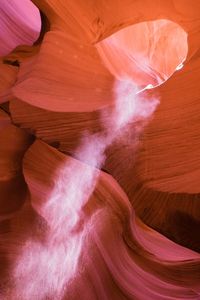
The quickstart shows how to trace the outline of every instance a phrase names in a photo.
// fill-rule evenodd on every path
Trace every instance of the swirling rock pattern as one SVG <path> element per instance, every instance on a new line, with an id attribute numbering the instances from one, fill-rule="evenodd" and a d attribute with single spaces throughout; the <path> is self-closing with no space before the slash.
<path id="1" fill-rule="evenodd" d="M 200 228 L 199 169 L 199 126 L 200 30 L 200 1 L 172 0 L 166 1 L 130 0 L 67 1 L 63 0 L 3 1 L 0 5 L 1 76 L 0 81 L 0 254 L 1 271 L 0 297 L 7 300 L 116 299 L 160 300 L 165 299 L 200 299 L 200 245 L 199 232 Z M 137 85 L 133 94 L 129 87 L 130 81 Z M 154 89 L 146 89 L 149 83 Z M 118 93 L 123 100 L 118 102 Z"/>

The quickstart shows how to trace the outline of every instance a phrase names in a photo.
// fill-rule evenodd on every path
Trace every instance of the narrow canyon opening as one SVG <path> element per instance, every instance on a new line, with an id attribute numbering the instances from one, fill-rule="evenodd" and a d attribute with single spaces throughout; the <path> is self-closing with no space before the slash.
<path id="1" fill-rule="evenodd" d="M 160 20 L 148 21 L 135 24 L 122 29 L 96 44 L 99 53 L 104 63 L 113 75 L 120 80 L 132 80 L 143 89 L 157 86 L 165 82 L 174 72 L 182 67 L 187 55 L 188 50 L 187 33 L 177 24 L 169 20 L 161 19 Z"/>

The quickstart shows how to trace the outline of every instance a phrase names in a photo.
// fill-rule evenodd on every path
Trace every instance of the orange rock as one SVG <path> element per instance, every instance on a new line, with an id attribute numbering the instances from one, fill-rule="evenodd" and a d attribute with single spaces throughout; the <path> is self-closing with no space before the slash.
<path id="1" fill-rule="evenodd" d="M 29 146 L 31 142 L 30 137 L 24 132 L 18 128 L 10 124 L 9 118 L 2 110 L 0 113 L 0 134 L 1 138 L 0 153 L 0 166 L 1 164 L 0 173 L 0 212 L 1 218 L 4 218 L 4 215 L 11 213 L 18 209 L 23 203 L 27 195 L 26 186 L 23 178 L 21 165 L 24 153 Z"/>

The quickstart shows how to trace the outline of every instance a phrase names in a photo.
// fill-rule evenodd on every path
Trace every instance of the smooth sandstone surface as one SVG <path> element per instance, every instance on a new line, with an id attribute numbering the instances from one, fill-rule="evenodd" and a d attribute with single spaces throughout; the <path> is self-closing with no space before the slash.
<path id="1" fill-rule="evenodd" d="M 89 299 L 136 299 L 140 300 L 185 299 L 199 300 L 200 294 L 200 242 L 199 235 L 200 225 L 199 172 L 200 168 L 199 111 L 200 90 L 199 86 L 200 72 L 200 0 L 154 0 L 104 0 L 68 1 L 62 0 L 6 1 L 0 2 L 0 71 L 0 225 L 0 247 L 1 275 L 0 298 L 9 300 L 48 299 Z M 131 82 L 137 87 L 138 97 L 132 95 L 137 114 L 114 139 L 115 127 L 122 123 L 120 116 L 127 118 L 130 108 L 125 100 L 119 106 L 121 114 L 115 108 L 118 96 L 126 98 L 126 94 L 115 87 Z M 103 160 L 93 166 L 98 150 L 101 155 L 101 141 L 105 143 Z M 94 148 L 86 153 L 93 139 Z M 151 89 L 142 90 L 150 84 Z"/>

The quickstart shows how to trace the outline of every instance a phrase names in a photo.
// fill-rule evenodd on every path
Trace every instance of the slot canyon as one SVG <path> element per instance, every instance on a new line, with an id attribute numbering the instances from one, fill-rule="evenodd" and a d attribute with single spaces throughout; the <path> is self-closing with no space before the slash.
<path id="1" fill-rule="evenodd" d="M 0 299 L 5 300 L 185 300 L 189 299 L 200 300 L 200 115 L 200 30 L 200 0 L 0 0 L 0 226 Z"/>

